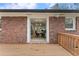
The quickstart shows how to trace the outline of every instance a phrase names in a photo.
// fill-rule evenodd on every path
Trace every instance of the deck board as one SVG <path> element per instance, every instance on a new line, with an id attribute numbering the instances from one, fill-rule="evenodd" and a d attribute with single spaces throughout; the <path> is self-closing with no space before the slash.
<path id="1" fill-rule="evenodd" d="M 72 56 L 70 53 L 63 48 L 57 44 L 0 44 L 0 55 L 3 56 Z"/>

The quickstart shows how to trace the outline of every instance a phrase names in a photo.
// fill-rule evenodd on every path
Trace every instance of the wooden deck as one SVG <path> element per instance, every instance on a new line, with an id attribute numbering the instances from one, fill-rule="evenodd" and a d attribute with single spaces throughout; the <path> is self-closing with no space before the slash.
<path id="1" fill-rule="evenodd" d="M 72 56 L 70 53 L 63 48 L 57 44 L 0 44 L 0 56 Z"/>

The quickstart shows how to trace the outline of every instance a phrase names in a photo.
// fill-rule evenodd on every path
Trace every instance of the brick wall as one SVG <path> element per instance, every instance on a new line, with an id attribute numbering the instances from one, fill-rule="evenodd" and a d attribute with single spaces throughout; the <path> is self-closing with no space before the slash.
<path id="1" fill-rule="evenodd" d="M 26 17 L 20 17 L 22 16 L 18 17 L 2 17 L 2 39 L 0 39 L 0 43 L 26 43 L 27 34 L 26 36 L 27 31 L 26 33 L 27 29 L 26 30 L 27 26 L 27 21 Z"/>
<path id="2" fill-rule="evenodd" d="M 76 22 L 78 23 L 76 23 L 77 27 L 76 25 L 76 31 L 67 31 L 65 30 L 65 26 L 64 21 L 65 17 L 57 17 L 59 18 L 55 17 L 51 16 L 50 18 L 49 16 L 49 31 L 50 43 L 57 43 L 57 33 L 60 32 L 70 33 L 75 34 L 79 34 L 79 17 L 76 18 Z"/>
<path id="3" fill-rule="evenodd" d="M 23 17 L 19 16 L 20 17 L 2 17 L 2 32 L 0 32 L 1 33 L 3 34 L 0 34 L 0 36 L 3 36 L 1 37 L 0 38 L 0 43 L 26 43 L 27 37 L 27 17 Z M 79 17 L 76 18 L 77 22 L 76 25 L 77 25 L 76 29 L 78 30 L 74 31 L 69 32 L 71 31 L 66 31 L 65 28 L 64 24 L 65 26 L 64 21 L 65 17 L 57 17 L 59 18 L 51 16 L 49 18 L 49 37 L 50 43 L 57 43 L 57 33 L 59 32 L 63 32 L 75 34 L 79 34 Z"/>

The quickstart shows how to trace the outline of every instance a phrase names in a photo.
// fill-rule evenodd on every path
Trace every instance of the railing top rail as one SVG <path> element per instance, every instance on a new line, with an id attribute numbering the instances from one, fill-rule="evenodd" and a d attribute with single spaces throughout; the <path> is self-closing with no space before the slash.
<path id="1" fill-rule="evenodd" d="M 72 37 L 79 38 L 79 35 L 67 33 L 61 33 L 61 32 L 57 34 L 69 36 Z"/>

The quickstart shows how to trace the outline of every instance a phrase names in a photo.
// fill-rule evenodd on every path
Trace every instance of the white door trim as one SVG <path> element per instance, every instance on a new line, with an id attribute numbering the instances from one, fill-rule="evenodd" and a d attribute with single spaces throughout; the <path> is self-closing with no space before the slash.
<path id="1" fill-rule="evenodd" d="M 31 39 L 30 41 L 31 38 L 30 37 L 30 27 L 29 29 L 30 25 L 30 19 L 31 18 L 27 17 L 27 43 L 30 43 Z"/>
<path id="2" fill-rule="evenodd" d="M 31 37 L 30 32 L 31 34 L 30 28 L 31 24 L 30 23 L 30 19 L 33 18 L 45 18 L 46 20 L 46 27 L 47 25 L 46 29 L 46 33 L 47 31 L 46 36 L 46 42 L 44 43 L 49 43 L 49 17 L 44 17 L 40 16 L 42 17 L 37 16 L 39 17 L 35 16 L 28 16 L 27 19 L 27 43 L 31 43 Z"/>
<path id="3" fill-rule="evenodd" d="M 47 17 L 47 25 L 46 29 L 47 35 L 46 33 L 47 39 L 46 38 L 47 42 L 48 44 L 49 42 L 49 17 Z"/>

